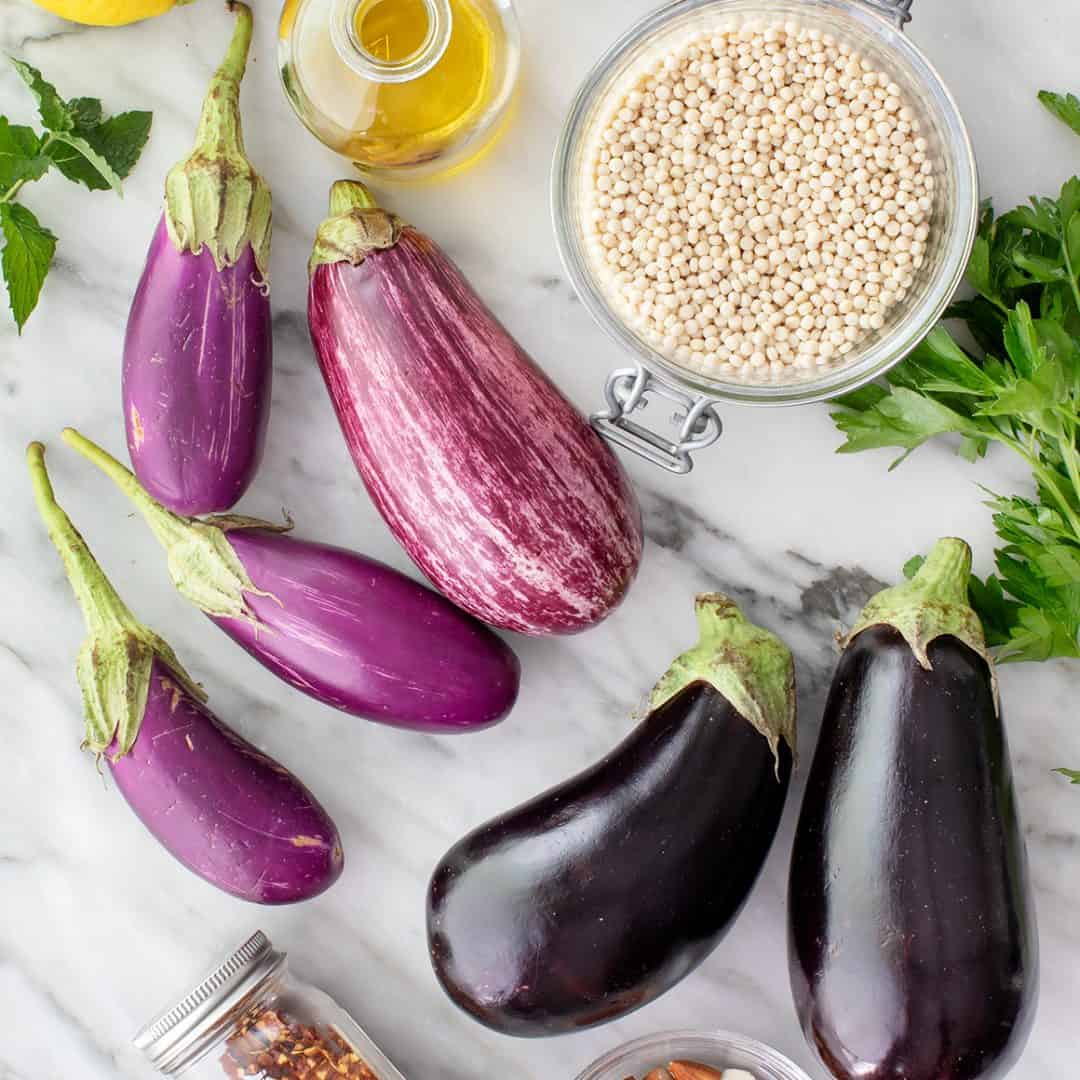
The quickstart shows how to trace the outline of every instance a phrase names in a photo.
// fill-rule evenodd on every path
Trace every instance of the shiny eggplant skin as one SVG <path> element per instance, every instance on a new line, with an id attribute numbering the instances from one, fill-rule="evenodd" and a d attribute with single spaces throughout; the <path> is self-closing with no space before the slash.
<path id="1" fill-rule="evenodd" d="M 928 647 L 932 670 L 923 668 L 896 629 L 879 625 L 859 633 L 845 651 L 833 681 L 794 843 L 789 892 L 789 966 L 795 1002 L 805 1034 L 827 1067 L 839 1080 L 996 1080 L 1006 1074 L 1025 1044 L 1034 1016 L 1038 982 L 1035 922 L 1006 740 L 986 662 L 953 636 L 939 637 Z"/>
<path id="2" fill-rule="evenodd" d="M 767 743 L 712 686 L 696 681 L 649 714 L 623 743 L 598 764 L 472 832 L 449 851 L 434 872 L 429 892 L 428 931 L 432 963 L 445 990 L 460 1007 L 494 1030 L 518 1036 L 546 1036 L 574 1031 L 613 1019 L 654 1000 L 694 969 L 714 949 L 749 895 L 771 845 L 782 811 L 793 763 L 787 745 L 779 744 L 779 766 Z"/>

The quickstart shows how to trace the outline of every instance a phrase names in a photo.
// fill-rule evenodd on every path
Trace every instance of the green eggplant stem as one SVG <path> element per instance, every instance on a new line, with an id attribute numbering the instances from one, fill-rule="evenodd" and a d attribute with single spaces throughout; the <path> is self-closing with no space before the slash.
<path id="1" fill-rule="evenodd" d="M 971 550 L 966 542 L 959 538 L 947 537 L 938 540 L 912 579 L 878 593 L 867 603 L 844 643 L 845 647 L 861 632 L 873 626 L 890 626 L 902 635 L 922 667 L 929 671 L 932 667 L 928 654 L 929 645 L 938 637 L 951 636 L 962 642 L 984 659 L 990 670 L 996 688 L 996 671 L 986 645 L 984 629 L 968 598 L 971 569 Z"/>
<path id="2" fill-rule="evenodd" d="M 201 520 L 182 517 L 164 507 L 145 490 L 131 471 L 104 450 L 72 428 L 66 428 L 62 435 L 65 442 L 103 471 L 132 502 L 166 552 L 170 577 L 179 592 L 207 615 L 255 620 L 250 610 L 246 596 L 273 596 L 254 584 L 228 539 L 228 531 L 239 529 L 288 530 L 290 522 L 283 527 L 252 519 L 230 516 Z"/>
<path id="3" fill-rule="evenodd" d="M 225 57 L 213 76 L 203 105 L 196 137 L 196 148 L 206 153 L 226 145 L 244 153 L 242 126 L 239 120 L 239 103 L 240 85 L 245 73 L 253 32 L 253 12 L 247 4 L 235 0 L 227 6 L 236 16 L 234 31 Z"/>
<path id="4" fill-rule="evenodd" d="M 329 211 L 331 216 L 341 215 L 357 209 L 374 209 L 378 207 L 377 201 L 369 189 L 359 181 L 351 179 L 343 179 L 332 183 L 329 200 Z"/>
<path id="5" fill-rule="evenodd" d="M 202 106 L 193 153 L 171 169 L 166 179 L 165 218 L 171 240 L 178 251 L 196 253 L 208 248 L 219 271 L 236 263 L 250 244 L 261 276 L 268 275 L 272 220 L 271 191 L 247 158 L 244 148 L 240 103 L 240 89 L 252 40 L 253 16 L 251 7 L 237 0 L 228 6 L 237 18 L 226 56 L 213 76 Z"/>
<path id="6" fill-rule="evenodd" d="M 399 218 L 379 206 L 368 188 L 357 180 L 346 179 L 337 181 L 331 187 L 329 201 L 329 215 L 318 228 L 309 265 L 309 273 L 313 274 L 318 266 L 346 262 L 354 266 L 360 265 L 371 253 L 395 247 L 406 224 Z"/>
<path id="7" fill-rule="evenodd" d="M 786 742 L 794 760 L 796 753 L 796 705 L 793 657 L 780 637 L 749 621 L 733 600 L 721 593 L 706 593 L 696 597 L 695 608 L 699 633 L 698 645 L 678 656 L 655 686 L 648 707 L 655 710 L 686 687 L 695 683 L 707 683 L 719 693 L 767 740 L 779 770 L 779 742 Z"/>
<path id="8" fill-rule="evenodd" d="M 39 442 L 32 442 L 27 449 L 26 456 L 36 503 L 51 540 L 63 561 L 67 577 L 76 596 L 88 629 L 93 633 L 107 624 L 117 628 L 134 624 L 134 618 L 99 566 L 85 541 L 57 500 L 45 464 L 45 447 Z"/>

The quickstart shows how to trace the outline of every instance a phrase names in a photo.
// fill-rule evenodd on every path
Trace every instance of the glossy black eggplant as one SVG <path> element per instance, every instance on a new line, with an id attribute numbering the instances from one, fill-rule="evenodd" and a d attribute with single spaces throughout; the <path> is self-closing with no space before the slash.
<path id="1" fill-rule="evenodd" d="M 795 722 L 791 652 L 773 635 L 750 624 L 727 598 L 710 594 L 697 599 L 701 644 L 678 659 L 653 691 L 651 710 L 623 743 L 598 764 L 472 832 L 449 851 L 436 868 L 429 891 L 428 928 L 432 962 L 441 985 L 458 1005 L 492 1029 L 519 1036 L 551 1036 L 611 1020 L 658 997 L 694 969 L 716 946 L 748 896 L 768 852 L 781 815 L 791 773 Z"/>
<path id="2" fill-rule="evenodd" d="M 1024 1046 L 1034 1016 L 1038 980 L 1035 923 L 1007 746 L 981 625 L 965 599 L 971 553 L 961 540 L 941 540 L 914 579 L 873 599 L 848 640 L 833 682 L 801 812 L 792 857 L 789 896 L 789 965 L 795 1002 L 805 1034 L 827 1068 L 840 1080 L 994 1080 L 1005 1075 Z"/>

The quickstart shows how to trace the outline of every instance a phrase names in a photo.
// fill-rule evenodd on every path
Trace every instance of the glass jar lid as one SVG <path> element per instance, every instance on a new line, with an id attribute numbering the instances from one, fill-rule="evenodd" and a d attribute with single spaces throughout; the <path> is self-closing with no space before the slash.
<path id="1" fill-rule="evenodd" d="M 146 1025 L 133 1039 L 133 1044 L 144 1053 L 152 1065 L 165 1075 L 176 1075 L 195 1061 L 230 1031 L 236 1020 L 244 1014 L 278 976 L 285 965 L 285 954 L 274 950 L 270 941 L 260 930 L 256 932 L 182 999 Z"/>

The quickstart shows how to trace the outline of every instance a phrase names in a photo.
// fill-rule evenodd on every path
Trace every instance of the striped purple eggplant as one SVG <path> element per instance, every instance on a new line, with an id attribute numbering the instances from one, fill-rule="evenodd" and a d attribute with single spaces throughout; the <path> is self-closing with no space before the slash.
<path id="1" fill-rule="evenodd" d="M 245 156 L 239 109 L 239 94 L 252 32 L 252 12 L 245 4 L 235 3 L 236 27 L 226 58 L 214 76 L 204 105 L 194 152 L 170 172 L 166 182 L 166 207 L 156 229 L 129 317 L 124 348 L 122 397 L 129 453 L 138 478 L 157 499 L 178 513 L 199 514 L 229 510 L 249 486 L 261 461 L 269 413 L 272 371 L 272 341 L 268 270 L 271 224 L 271 193 Z"/>
<path id="2" fill-rule="evenodd" d="M 77 672 L 86 711 L 86 747 L 105 760 L 119 790 L 144 825 L 172 855 L 201 878 L 232 895 L 261 904 L 292 903 L 320 894 L 338 879 L 344 864 L 338 829 L 312 794 L 294 775 L 225 726 L 207 709 L 205 693 L 193 682 L 168 644 L 136 620 L 97 564 L 81 536 L 56 500 L 45 468 L 43 447 L 35 442 L 26 452 L 38 507 L 82 608 L 89 633 L 79 653 Z"/>
<path id="3" fill-rule="evenodd" d="M 600 622 L 622 600 L 636 572 L 643 548 L 640 512 L 628 478 L 605 443 L 499 323 L 451 261 L 430 239 L 377 206 L 360 183 L 342 180 L 331 188 L 330 216 L 320 227 L 311 263 L 308 322 L 326 384 L 355 463 L 374 502 L 403 547 L 434 584 L 458 605 L 493 625 L 531 634 L 574 633 Z"/>
<path id="4" fill-rule="evenodd" d="M 395 726 L 442 733 L 477 730 L 503 719 L 516 701 L 520 671 L 516 655 L 495 633 L 430 589 L 379 562 L 346 550 L 294 538 L 265 523 L 237 517 L 185 520 L 154 501 L 126 468 L 94 444 L 69 428 L 63 438 L 106 472 L 133 502 L 168 552 L 169 569 L 177 589 L 263 665 L 299 691 L 342 711 Z"/>

